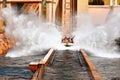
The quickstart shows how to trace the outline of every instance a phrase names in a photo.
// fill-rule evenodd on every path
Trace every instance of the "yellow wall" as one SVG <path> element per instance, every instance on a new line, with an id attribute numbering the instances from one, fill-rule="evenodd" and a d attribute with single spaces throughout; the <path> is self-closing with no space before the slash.
<path id="1" fill-rule="evenodd" d="M 88 0 L 78 0 L 77 5 L 77 11 L 78 13 L 87 11 L 88 9 Z"/>
<path id="2" fill-rule="evenodd" d="M 117 0 L 118 5 L 120 5 L 120 0 Z"/>
<path id="3" fill-rule="evenodd" d="M 104 4 L 106 5 L 110 5 L 110 0 L 104 0 Z"/>
<path id="4" fill-rule="evenodd" d="M 111 4 L 112 6 L 112 0 L 103 0 L 105 5 L 110 5 Z M 118 2 L 116 3 L 120 5 L 120 0 L 116 0 Z M 89 2 L 92 2 L 94 0 L 89 0 Z"/>

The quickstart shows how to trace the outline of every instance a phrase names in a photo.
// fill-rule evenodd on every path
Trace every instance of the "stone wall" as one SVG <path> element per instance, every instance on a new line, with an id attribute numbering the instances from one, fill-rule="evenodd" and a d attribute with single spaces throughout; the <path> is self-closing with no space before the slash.
<path id="1" fill-rule="evenodd" d="M 12 48 L 15 42 L 14 40 L 10 38 L 6 35 L 3 33 L 4 34 L 0 34 L 0 55 L 2 55 L 6 53 L 10 48 Z"/>

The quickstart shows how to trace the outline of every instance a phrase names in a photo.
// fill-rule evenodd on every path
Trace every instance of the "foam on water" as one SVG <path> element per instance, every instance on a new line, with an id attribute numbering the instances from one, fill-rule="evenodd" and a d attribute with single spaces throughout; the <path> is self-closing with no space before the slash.
<path id="1" fill-rule="evenodd" d="M 118 50 L 118 48 L 115 44 L 114 41 L 118 36 L 119 38 L 120 26 L 119 20 L 120 18 L 120 13 L 114 14 L 116 15 L 106 22 L 108 23 L 104 24 L 103 24 L 99 26 L 94 26 L 91 19 L 92 18 L 90 15 L 83 13 L 85 14 L 80 14 L 80 15 L 76 17 L 79 22 L 74 30 L 73 35 L 75 35 L 74 42 L 75 42 L 74 46 L 69 47 L 65 47 L 62 43 L 61 45 L 62 32 L 58 31 L 58 30 L 56 27 L 56 25 L 43 22 L 38 18 L 37 18 L 35 14 L 32 13 L 27 15 L 23 14 L 18 15 L 15 11 L 11 9 L 6 8 L 4 9 L 3 10 L 3 17 L 7 22 L 8 26 L 5 27 L 6 34 L 10 35 L 9 36 L 14 38 L 16 42 L 15 46 L 10 50 L 8 52 L 6 56 L 13 57 L 18 57 L 23 56 L 32 55 L 40 53 L 41 50 L 48 49 L 52 47 L 53 47 L 59 50 L 78 50 L 81 48 L 83 48 L 90 52 L 93 55 L 101 57 L 116 58 L 120 58 L 120 54 Z"/>

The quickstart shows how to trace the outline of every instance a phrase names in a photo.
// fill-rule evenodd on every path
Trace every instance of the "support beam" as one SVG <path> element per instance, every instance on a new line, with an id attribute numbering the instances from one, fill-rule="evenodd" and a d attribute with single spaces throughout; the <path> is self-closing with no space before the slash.
<path id="1" fill-rule="evenodd" d="M 64 0 L 62 4 L 62 9 L 63 7 L 62 11 L 63 9 L 62 14 L 62 21 L 63 29 L 62 27 L 63 35 L 64 36 L 71 37 L 72 36 L 71 31 L 72 33 L 72 14 L 73 16 L 72 12 L 73 14 L 72 4 L 72 0 Z"/>
<path id="2" fill-rule="evenodd" d="M 53 5 L 53 1 L 51 0 L 46 0 L 46 21 L 48 22 L 52 22 L 52 15 L 53 17 L 52 12 L 53 14 L 53 8 L 52 10 L 53 6 L 52 3 Z"/>
<path id="3" fill-rule="evenodd" d="M 2 13 L 1 8 L 2 10 L 2 4 L 0 4 L 0 33 L 3 33 L 3 24 L 2 17 Z"/>
<path id="4" fill-rule="evenodd" d="M 53 14 L 52 18 L 52 22 L 55 23 L 56 13 L 55 15 L 57 7 L 59 0 L 53 0 L 53 5 L 52 3 L 53 7 L 52 10 L 53 8 L 53 13 L 51 14 Z"/>

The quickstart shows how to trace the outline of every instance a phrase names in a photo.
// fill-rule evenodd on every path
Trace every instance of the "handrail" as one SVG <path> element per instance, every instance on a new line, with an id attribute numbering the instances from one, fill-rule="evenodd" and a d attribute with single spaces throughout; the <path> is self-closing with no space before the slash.
<path id="1" fill-rule="evenodd" d="M 55 49 L 53 48 L 52 47 L 49 51 L 41 61 L 42 63 L 46 65 L 46 63 L 47 65 L 50 60 L 53 54 Z"/>
<path id="2" fill-rule="evenodd" d="M 55 49 L 53 48 L 51 48 L 47 54 L 45 56 L 38 64 L 38 68 L 33 76 L 31 80 L 42 80 L 42 77 L 45 71 L 46 67 L 48 64 L 54 53 Z"/>

